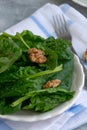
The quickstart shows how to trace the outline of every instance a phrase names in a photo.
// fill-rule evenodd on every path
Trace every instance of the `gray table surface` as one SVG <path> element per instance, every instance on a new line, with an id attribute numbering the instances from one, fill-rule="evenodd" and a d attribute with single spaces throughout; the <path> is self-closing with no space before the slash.
<path id="1" fill-rule="evenodd" d="M 57 5 L 59 5 L 63 3 L 67 3 L 74 7 L 75 8 L 79 11 L 84 15 L 87 17 L 87 8 L 83 7 L 80 6 L 74 3 L 70 0 L 0 0 L 0 32 L 1 32 L 15 24 L 19 22 L 25 18 L 29 16 L 39 8 L 45 4 L 48 3 L 53 3 Z M 81 126 L 75 130 L 87 130 L 87 124 L 86 124 L 82 126 Z"/>

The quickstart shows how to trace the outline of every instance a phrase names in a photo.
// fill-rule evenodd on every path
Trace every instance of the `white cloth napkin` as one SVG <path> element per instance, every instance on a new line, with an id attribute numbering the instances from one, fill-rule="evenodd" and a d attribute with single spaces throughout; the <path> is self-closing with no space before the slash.
<path id="1" fill-rule="evenodd" d="M 58 13 L 63 13 L 65 14 L 72 37 L 72 40 L 73 46 L 78 55 L 82 60 L 85 67 L 87 68 L 87 64 L 83 59 L 83 54 L 87 47 L 87 36 L 86 38 L 87 31 L 86 29 L 87 25 L 87 21 L 85 17 L 73 8 L 70 6 L 66 4 L 64 4 L 58 7 L 58 6 L 51 4 L 48 3 L 38 10 L 28 18 L 27 18 L 19 23 L 10 28 L 5 31 L 12 34 L 15 34 L 16 32 L 20 32 L 24 30 L 30 30 L 35 34 L 40 35 L 45 38 L 52 36 L 57 37 L 56 32 L 55 34 L 55 29 L 53 25 L 53 16 Z M 73 129 L 87 122 L 87 115 L 86 117 L 87 111 L 87 92 L 84 90 L 83 90 L 78 100 L 72 108 L 68 110 L 59 116 L 47 120 L 35 122 L 18 122 L 5 120 L 1 120 L 0 123 L 0 130 L 40 130 L 68 130 Z M 78 123 L 75 123 L 76 122 Z"/>

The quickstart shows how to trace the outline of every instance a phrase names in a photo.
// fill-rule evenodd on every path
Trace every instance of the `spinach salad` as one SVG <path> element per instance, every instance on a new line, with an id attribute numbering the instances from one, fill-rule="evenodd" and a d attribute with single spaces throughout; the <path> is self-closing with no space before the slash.
<path id="1" fill-rule="evenodd" d="M 71 89 L 73 75 L 74 67 L 74 55 L 70 49 L 71 45 L 72 44 L 68 41 L 63 39 L 55 39 L 54 37 L 50 37 L 46 39 L 41 37 L 42 36 L 35 35 L 31 32 L 27 30 L 22 31 L 24 32 L 18 33 L 17 31 L 16 35 L 11 35 L 5 32 L 0 35 L 0 114 L 11 114 L 17 112 L 21 110 L 29 110 L 41 112 L 49 111 L 62 103 L 69 100 L 73 97 L 74 93 Z M 32 56 L 37 55 L 36 52 L 39 52 L 39 56 L 37 56 L 38 58 L 42 57 L 39 62 L 33 62 L 38 59 L 37 58 Z M 58 82 L 60 81 L 60 83 L 53 86 L 51 85 Z M 31 50 L 33 50 L 33 53 L 31 53 Z M 41 61 L 44 58 L 44 62 Z"/>

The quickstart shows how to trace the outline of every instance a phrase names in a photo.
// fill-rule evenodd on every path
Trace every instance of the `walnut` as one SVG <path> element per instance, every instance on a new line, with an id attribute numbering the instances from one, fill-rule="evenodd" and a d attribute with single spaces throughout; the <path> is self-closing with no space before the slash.
<path id="1" fill-rule="evenodd" d="M 36 48 L 32 48 L 28 50 L 29 57 L 32 62 L 39 63 L 44 63 L 48 60 L 47 59 L 45 55 L 44 51 L 40 50 Z"/>
<path id="2" fill-rule="evenodd" d="M 42 87 L 45 88 L 53 88 L 58 86 L 61 82 L 61 80 L 57 79 L 49 81 Z"/>
<path id="3" fill-rule="evenodd" d="M 84 59 L 87 63 L 87 48 L 84 54 Z"/>

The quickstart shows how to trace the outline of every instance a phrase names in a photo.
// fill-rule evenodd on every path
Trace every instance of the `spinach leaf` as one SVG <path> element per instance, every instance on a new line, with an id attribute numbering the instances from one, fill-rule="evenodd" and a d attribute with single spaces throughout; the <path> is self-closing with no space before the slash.
<path id="1" fill-rule="evenodd" d="M 13 97 L 11 98 L 6 98 L 0 99 L 0 113 L 3 114 L 11 114 L 16 112 L 20 110 L 21 106 L 19 105 L 15 106 L 17 107 L 12 108 L 11 105 L 10 105 L 13 100 L 11 99 L 15 99 Z"/>
<path id="2" fill-rule="evenodd" d="M 62 65 L 61 65 L 59 66 L 58 66 L 52 70 L 47 70 L 43 71 L 35 67 L 36 66 L 32 67 L 28 66 L 29 67 L 20 67 L 18 70 L 18 67 L 15 67 L 15 71 L 11 72 L 13 71 L 11 69 L 7 71 L 6 72 L 1 74 L 0 77 L 1 75 L 0 83 L 6 82 L 10 81 L 8 82 L 12 81 L 19 80 L 26 80 L 27 79 L 28 80 L 34 78 L 40 77 L 41 76 L 50 74 L 55 73 L 62 70 Z M 9 78 L 8 75 L 7 74 L 9 74 Z"/>
<path id="3" fill-rule="evenodd" d="M 23 109 L 28 109 L 28 110 L 30 109 L 36 111 L 40 111 L 42 112 L 50 110 L 59 105 L 59 104 L 64 102 L 67 101 L 73 97 L 74 92 L 67 91 L 67 89 L 65 92 L 65 89 L 62 89 L 58 87 L 57 88 L 53 88 L 45 90 L 44 89 L 40 90 L 27 93 L 26 94 L 25 96 L 20 98 L 14 102 L 13 102 L 11 106 L 14 107 L 15 107 L 20 104 L 21 104 L 22 108 L 23 106 Z M 25 107 L 25 102 L 23 101 L 26 101 L 27 99 L 27 103 Z M 24 103 L 22 104 L 20 103 Z"/>
<path id="4" fill-rule="evenodd" d="M 0 38 L 0 73 L 4 72 L 4 71 L 10 67 L 22 54 L 22 51 L 16 43 L 10 38 L 6 38 L 1 35 Z"/>

